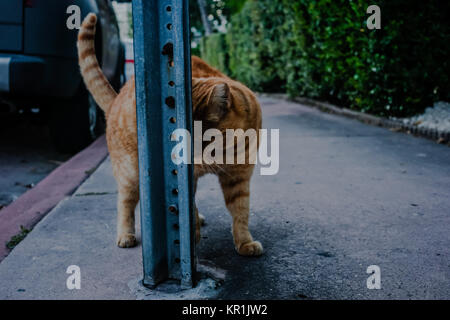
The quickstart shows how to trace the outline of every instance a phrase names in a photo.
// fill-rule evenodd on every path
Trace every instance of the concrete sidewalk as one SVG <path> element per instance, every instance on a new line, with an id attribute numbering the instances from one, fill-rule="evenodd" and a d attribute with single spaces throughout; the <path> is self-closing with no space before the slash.
<path id="1" fill-rule="evenodd" d="M 258 258 L 241 257 L 235 252 L 230 231 L 231 218 L 226 210 L 217 180 L 213 175 L 200 179 L 197 200 L 199 211 L 205 215 L 207 225 L 202 228 L 202 240 L 198 247 L 199 258 L 207 260 L 226 271 L 227 276 L 216 297 L 223 299 L 450 299 L 450 293 L 450 196 L 450 148 L 425 140 L 362 124 L 357 121 L 328 114 L 294 103 L 268 98 L 261 98 L 264 118 L 263 128 L 280 128 L 280 172 L 273 176 L 261 176 L 256 169 L 252 183 L 250 228 L 255 239 L 261 241 L 265 249 L 264 255 Z M 123 250 L 115 246 L 116 190 L 108 159 L 72 196 L 65 199 L 40 222 L 0 265 L 0 299 L 134 299 L 145 297 L 136 284 L 141 275 L 141 246 Z M 68 290 L 66 286 L 68 265 L 78 265 L 81 270 L 81 290 Z M 381 290 L 368 290 L 366 268 L 377 264 L 381 270 Z"/>

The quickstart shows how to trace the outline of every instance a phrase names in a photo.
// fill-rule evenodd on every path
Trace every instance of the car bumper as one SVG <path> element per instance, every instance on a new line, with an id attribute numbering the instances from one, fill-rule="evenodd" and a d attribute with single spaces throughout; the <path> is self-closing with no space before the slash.
<path id="1" fill-rule="evenodd" d="M 37 57 L 33 56 L 0 54 L 0 93 L 5 93 L 15 96 L 36 96 L 59 97 L 71 97 L 76 93 L 81 81 L 78 65 L 76 59 L 72 59 L 49 57 Z"/>
<path id="2" fill-rule="evenodd" d="M 0 57 L 0 91 L 4 91 L 8 92 L 10 91 L 10 87 L 9 74 L 11 58 L 9 57 Z"/>

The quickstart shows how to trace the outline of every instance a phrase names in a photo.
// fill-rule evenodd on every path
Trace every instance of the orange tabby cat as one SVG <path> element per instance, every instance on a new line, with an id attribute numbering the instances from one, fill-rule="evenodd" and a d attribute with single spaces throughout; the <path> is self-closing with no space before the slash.
<path id="1" fill-rule="evenodd" d="M 134 211 L 139 199 L 139 188 L 136 115 L 135 84 L 134 78 L 130 79 L 117 95 L 101 70 L 95 55 L 94 42 L 96 16 L 91 13 L 84 20 L 78 36 L 78 44 L 79 64 L 85 84 L 100 107 L 104 110 L 107 121 L 106 137 L 114 174 L 118 188 L 117 209 L 118 213 L 117 228 L 117 243 L 119 247 L 131 247 L 136 244 Z M 192 57 L 192 96 L 194 120 L 202 120 L 206 125 L 204 129 L 214 127 L 223 132 L 228 128 L 233 129 L 241 128 L 245 131 L 250 128 L 257 130 L 261 128 L 261 112 L 259 104 L 253 93 L 243 85 L 230 79 L 215 69 L 209 66 L 198 57 Z M 260 255 L 264 249 L 258 241 L 254 241 L 248 229 L 249 211 L 250 179 L 254 168 L 253 164 L 219 165 L 195 164 L 194 168 L 195 188 L 198 178 L 207 173 L 213 173 L 218 176 L 223 192 L 226 205 L 232 216 L 233 221 L 232 228 L 235 247 L 240 255 Z M 196 240 L 200 239 L 200 217 L 196 208 Z"/>

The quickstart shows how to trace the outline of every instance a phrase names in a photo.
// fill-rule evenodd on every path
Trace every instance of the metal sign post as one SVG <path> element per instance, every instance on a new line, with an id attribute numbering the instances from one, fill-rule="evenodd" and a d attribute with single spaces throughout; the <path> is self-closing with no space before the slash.
<path id="1" fill-rule="evenodd" d="M 140 185 L 140 202 L 144 276 L 143 281 L 144 286 L 153 287 L 167 279 L 180 279 L 182 287 L 194 287 L 195 255 L 193 201 L 193 165 L 181 164 L 176 166 L 171 160 L 171 152 L 176 142 L 171 142 L 171 133 L 178 128 L 183 128 L 192 133 L 191 74 L 189 32 L 189 0 L 133 0 L 134 45 L 138 142 Z"/>

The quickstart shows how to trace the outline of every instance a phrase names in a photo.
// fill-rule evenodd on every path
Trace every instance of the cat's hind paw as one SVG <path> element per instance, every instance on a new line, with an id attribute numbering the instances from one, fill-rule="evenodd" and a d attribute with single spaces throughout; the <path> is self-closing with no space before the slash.
<path id="1" fill-rule="evenodd" d="M 127 234 L 122 234 L 118 236 L 117 241 L 117 245 L 122 248 L 128 248 L 136 246 L 137 243 L 136 238 L 134 234 L 126 233 Z"/>
<path id="2" fill-rule="evenodd" d="M 262 254 L 263 253 L 263 249 L 262 244 L 258 241 L 253 241 L 240 245 L 237 251 L 240 255 L 247 256 L 258 256 Z"/>
<path id="3" fill-rule="evenodd" d="M 203 226 L 205 225 L 205 217 L 201 214 L 199 212 L 198 216 L 200 225 Z"/>

